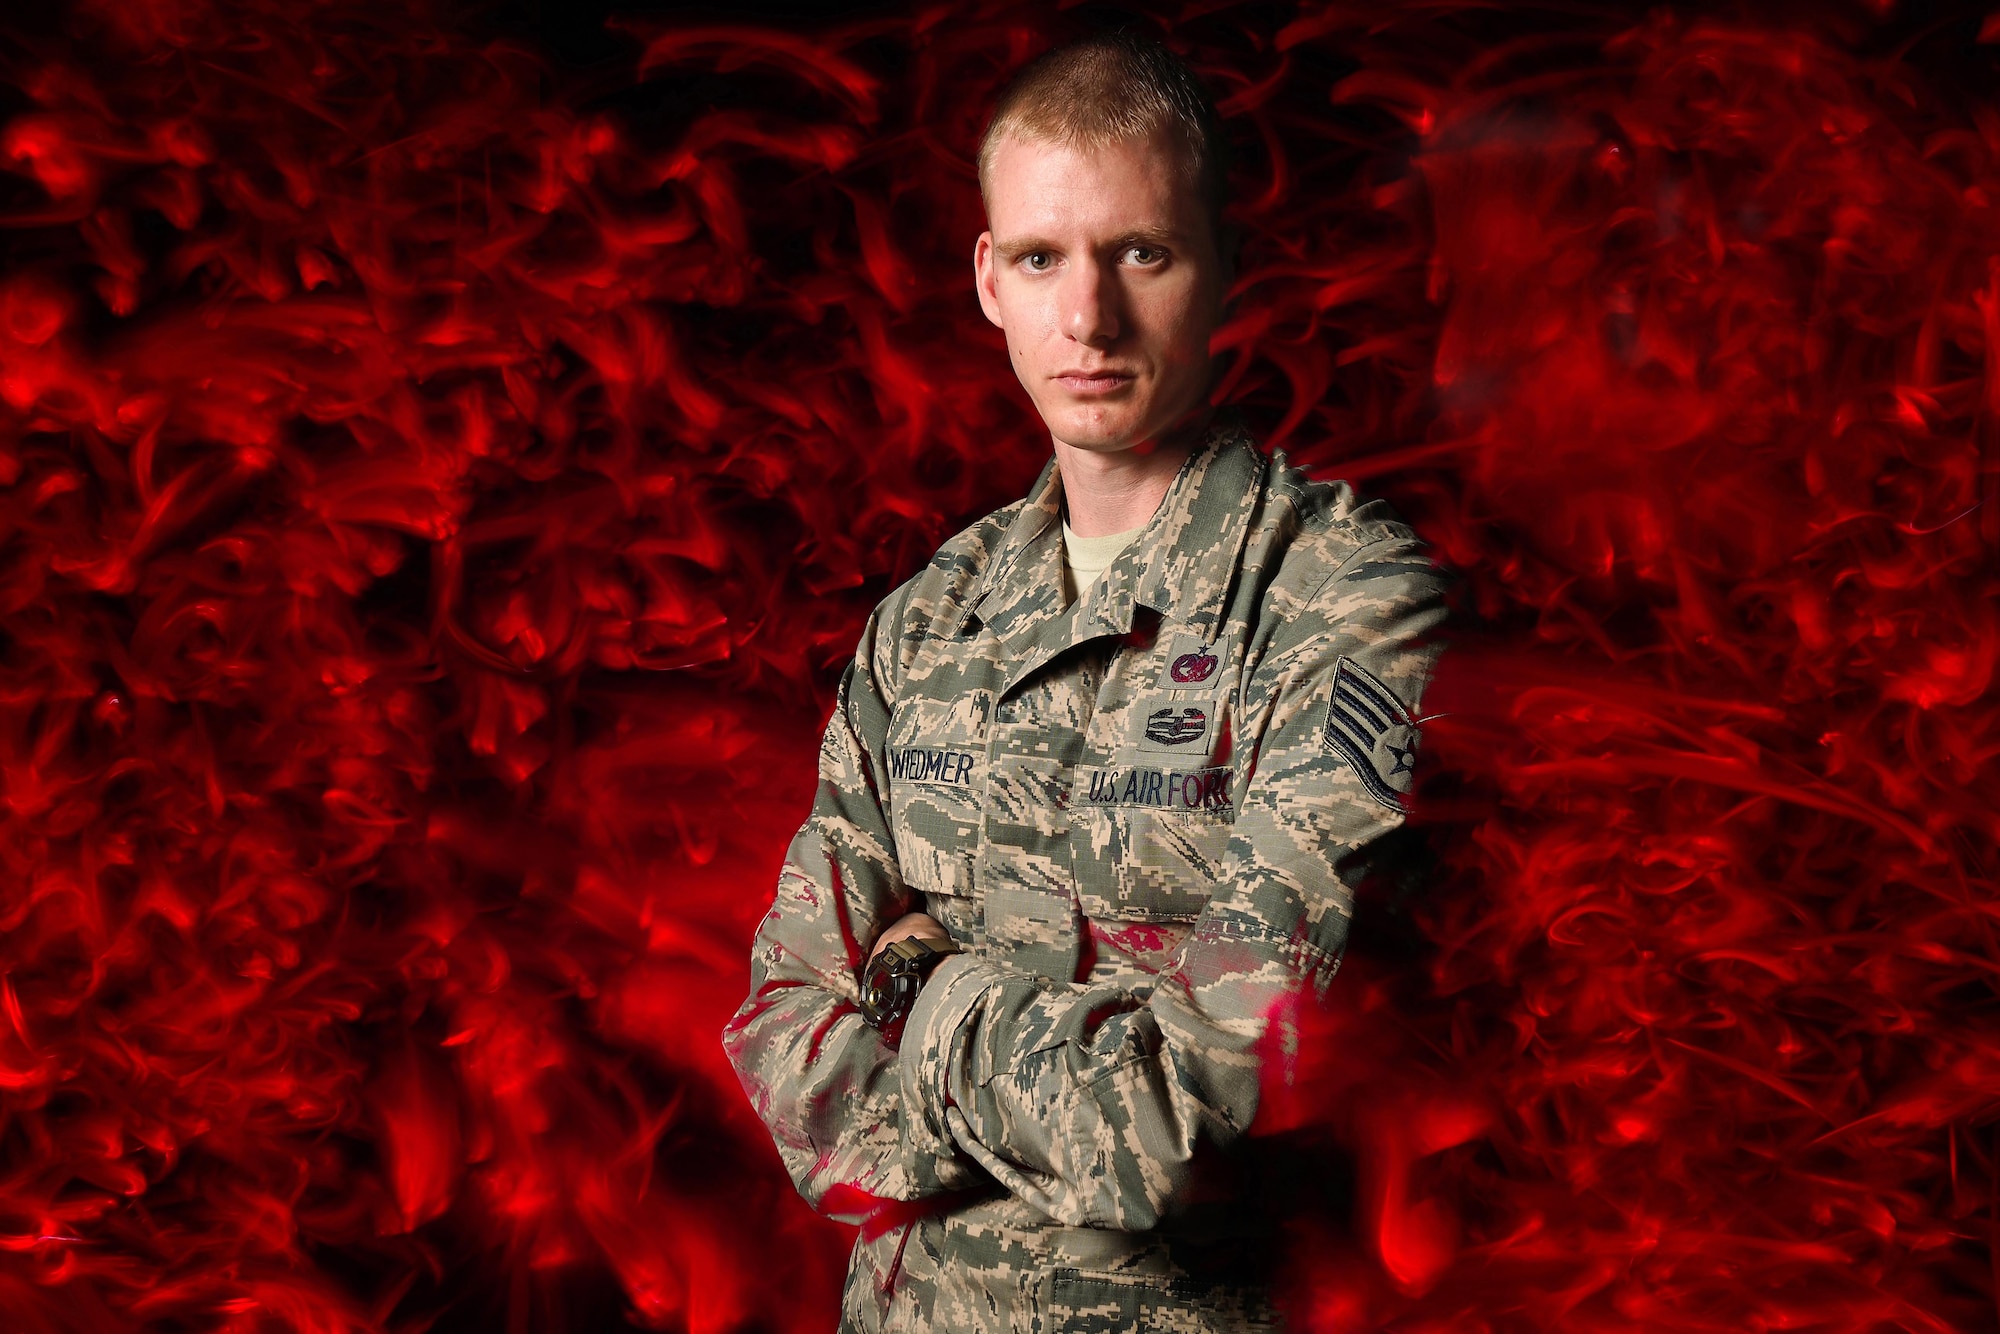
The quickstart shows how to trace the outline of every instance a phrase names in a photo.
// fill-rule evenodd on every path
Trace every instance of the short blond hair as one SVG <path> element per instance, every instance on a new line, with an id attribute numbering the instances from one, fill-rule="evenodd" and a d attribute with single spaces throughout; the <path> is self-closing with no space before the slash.
<path id="1" fill-rule="evenodd" d="M 1090 36 L 1056 47 L 1027 65 L 1002 91 L 981 143 L 977 165 L 982 197 L 986 196 L 993 157 L 1006 136 L 1068 146 L 1145 139 L 1164 128 L 1179 148 L 1208 210 L 1218 246 L 1222 240 L 1222 213 L 1227 203 L 1227 143 L 1211 100 L 1194 74 L 1178 57 L 1154 40 L 1120 31 Z"/>

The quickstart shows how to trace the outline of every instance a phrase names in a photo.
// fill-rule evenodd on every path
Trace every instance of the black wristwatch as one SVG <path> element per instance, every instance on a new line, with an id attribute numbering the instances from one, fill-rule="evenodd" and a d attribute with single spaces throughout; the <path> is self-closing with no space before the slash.
<path id="1" fill-rule="evenodd" d="M 913 1005 L 923 982 L 944 958 L 963 952 L 955 942 L 919 937 L 908 937 L 891 943 L 874 956 L 863 970 L 860 991 L 860 1008 L 865 1021 L 886 1034 L 897 1031 Z"/>

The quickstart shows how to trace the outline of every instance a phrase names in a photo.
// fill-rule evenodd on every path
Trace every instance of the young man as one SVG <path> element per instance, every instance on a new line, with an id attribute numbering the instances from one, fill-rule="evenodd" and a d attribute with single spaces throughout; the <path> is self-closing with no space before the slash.
<path id="1" fill-rule="evenodd" d="M 1368 845 L 1403 822 L 1441 582 L 1408 529 L 1342 484 L 1315 484 L 1209 413 L 1209 346 L 1225 293 L 1222 139 L 1188 70 L 1157 45 L 1109 36 L 1052 51 L 1020 76 L 999 104 L 979 159 L 989 224 L 973 256 L 979 298 L 1052 435 L 1054 459 L 1030 495 L 959 534 L 869 619 L 824 739 L 815 809 L 796 839 L 753 948 L 753 992 L 724 1034 L 730 1056 L 802 1193 L 824 1212 L 862 1222 L 844 1299 L 843 1329 L 985 1331 L 1272 1329 L 1277 1317 L 1244 1241 L 1247 1212 L 1230 1188 L 1228 1148 L 1251 1126 L 1273 1018 L 1332 980 Z"/>

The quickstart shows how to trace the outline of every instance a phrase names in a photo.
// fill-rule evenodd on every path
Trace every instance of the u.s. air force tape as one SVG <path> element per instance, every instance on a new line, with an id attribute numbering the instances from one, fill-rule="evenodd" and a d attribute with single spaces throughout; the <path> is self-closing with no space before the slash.
<path id="1" fill-rule="evenodd" d="M 1075 804 L 1084 807 L 1139 807 L 1227 816 L 1231 810 L 1231 784 L 1234 772 L 1227 766 L 1213 766 L 1184 770 L 1114 765 L 1080 768 L 1076 773 Z"/>
<path id="2" fill-rule="evenodd" d="M 1380 680 L 1345 656 L 1338 660 L 1324 728 L 1325 745 L 1349 764 L 1373 799 L 1394 811 L 1407 812 L 1412 789 L 1413 765 L 1419 743 L 1416 719 L 1398 697 Z"/>

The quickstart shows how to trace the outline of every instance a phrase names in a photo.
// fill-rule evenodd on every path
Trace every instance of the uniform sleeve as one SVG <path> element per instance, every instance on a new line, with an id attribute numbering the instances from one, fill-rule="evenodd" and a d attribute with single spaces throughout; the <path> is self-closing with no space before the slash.
<path id="1" fill-rule="evenodd" d="M 749 997 L 723 1030 L 724 1047 L 757 1113 L 770 1129 L 790 1175 L 805 1199 L 832 1216 L 860 1222 L 880 1200 L 910 1200 L 972 1183 L 980 1174 L 947 1142 L 916 1150 L 902 1130 L 903 1106 L 896 1052 L 860 1017 L 858 971 L 879 931 L 913 906 L 914 896 L 902 880 L 876 780 L 890 714 L 878 682 L 875 648 L 885 617 L 878 608 L 844 677 L 821 745 L 817 791 L 811 814 L 789 847 L 772 906 L 754 936 Z"/>
<path id="2" fill-rule="evenodd" d="M 1185 1195 L 1199 1144 L 1226 1145 L 1249 1127 L 1260 1095 L 1259 1046 L 1274 1013 L 1305 994 L 1324 994 L 1344 947 L 1352 894 L 1368 845 L 1404 822 L 1399 794 L 1356 746 L 1349 727 L 1328 728 L 1336 691 L 1365 671 L 1369 688 L 1387 688 L 1413 719 L 1438 646 L 1430 636 L 1442 618 L 1441 577 L 1408 538 L 1378 541 L 1353 554 L 1293 616 L 1267 665 L 1276 691 L 1236 816 L 1221 877 L 1175 966 L 1148 987 L 1053 983 L 981 958 L 957 958 L 942 964 L 921 993 L 904 1038 L 905 1131 L 918 1155 L 960 1149 L 1017 1195 L 1064 1224 L 1142 1230 L 1154 1227 Z M 1398 764 L 1414 749 L 1415 736 L 1402 732 Z"/>

